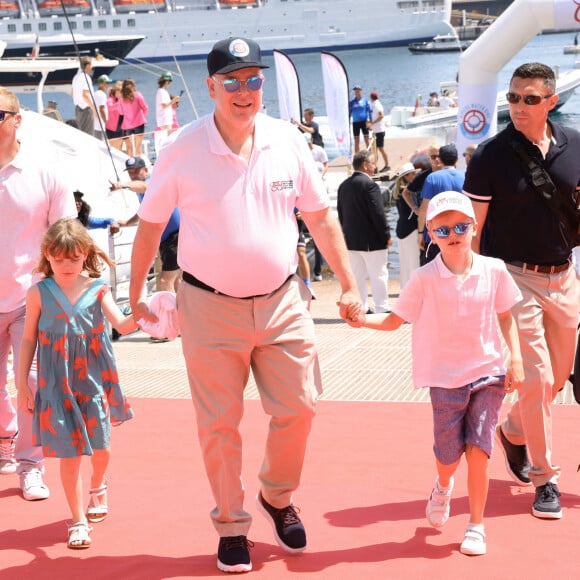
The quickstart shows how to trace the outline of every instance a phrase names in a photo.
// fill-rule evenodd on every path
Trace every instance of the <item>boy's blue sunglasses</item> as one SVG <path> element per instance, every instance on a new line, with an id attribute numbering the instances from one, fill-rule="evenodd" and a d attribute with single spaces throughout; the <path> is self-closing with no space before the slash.
<path id="1" fill-rule="evenodd" d="M 452 229 L 457 235 L 465 235 L 469 228 L 469 226 L 473 224 L 473 222 L 466 222 L 464 223 L 458 223 L 451 227 L 447 226 L 443 226 L 433 229 L 433 233 L 439 238 L 447 238 L 450 234 Z"/>

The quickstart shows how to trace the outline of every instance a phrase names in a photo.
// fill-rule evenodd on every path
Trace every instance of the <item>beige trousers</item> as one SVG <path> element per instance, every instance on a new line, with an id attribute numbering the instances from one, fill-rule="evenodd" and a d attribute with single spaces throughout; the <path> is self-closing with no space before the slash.
<path id="1" fill-rule="evenodd" d="M 552 424 L 551 403 L 568 378 L 573 368 L 578 318 L 578 303 L 575 270 L 571 267 L 565 272 L 551 275 L 547 274 L 523 273 L 521 269 L 508 265 L 508 269 L 523 294 L 523 300 L 512 309 L 518 327 L 525 373 L 525 381 L 518 393 L 518 399 L 511 408 L 502 429 L 509 441 L 517 445 L 527 445 L 528 453 L 532 467 L 529 476 L 536 487 L 549 482 L 557 482 L 560 468 L 552 463 Z"/>
<path id="2" fill-rule="evenodd" d="M 212 293 L 183 282 L 178 288 L 178 309 L 183 349 L 192 397 L 196 413 L 199 438 L 206 470 L 216 504 L 210 515 L 220 536 L 247 535 L 252 516 L 244 510 L 244 487 L 241 479 L 242 457 L 242 443 L 239 427 L 244 408 L 243 395 L 251 368 L 257 385 L 264 410 L 271 417 L 263 462 L 259 474 L 262 492 L 266 501 L 280 509 L 290 504 L 292 493 L 299 485 L 307 440 L 314 412 L 314 404 L 320 379 L 317 355 L 314 343 L 314 326 L 309 310 L 310 292 L 297 277 L 293 276 L 278 290 L 266 296 L 247 299 L 238 299 Z"/>

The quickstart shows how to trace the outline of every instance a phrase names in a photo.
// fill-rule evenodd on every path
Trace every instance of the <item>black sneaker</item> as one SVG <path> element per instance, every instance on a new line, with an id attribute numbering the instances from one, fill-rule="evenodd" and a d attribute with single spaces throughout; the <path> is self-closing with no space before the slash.
<path id="1" fill-rule="evenodd" d="M 546 519 L 559 519 L 562 517 L 562 513 L 559 498 L 561 495 L 556 484 L 549 482 L 544 485 L 537 487 L 535 498 L 532 509 L 532 514 L 536 517 Z"/>
<path id="2" fill-rule="evenodd" d="M 274 530 L 275 537 L 280 546 L 289 552 L 294 553 L 303 551 L 307 546 L 306 535 L 304 527 L 298 515 L 298 509 L 291 505 L 281 509 L 276 508 L 265 501 L 260 491 L 256 499 L 257 506 L 259 510 L 270 522 Z"/>
<path id="3" fill-rule="evenodd" d="M 496 437 L 505 459 L 506 468 L 509 474 L 519 486 L 531 486 L 532 482 L 528 475 L 531 466 L 527 456 L 527 449 L 525 445 L 516 445 L 509 442 L 503 433 L 499 424 L 496 429 Z"/>
<path id="4" fill-rule="evenodd" d="M 247 540 L 247 536 L 239 535 L 241 536 L 220 537 L 218 549 L 217 567 L 222 571 L 232 573 L 248 572 L 252 570 L 252 565 L 249 552 L 249 548 L 253 547 L 253 543 Z"/>

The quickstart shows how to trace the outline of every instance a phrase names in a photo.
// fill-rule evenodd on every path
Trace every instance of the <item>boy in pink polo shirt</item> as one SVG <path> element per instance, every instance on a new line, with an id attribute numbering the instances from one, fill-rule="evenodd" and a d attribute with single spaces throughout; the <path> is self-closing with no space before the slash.
<path id="1" fill-rule="evenodd" d="M 432 526 L 439 528 L 448 520 L 455 473 L 464 452 L 468 466 L 468 487 L 470 517 L 460 551 L 469 555 L 481 555 L 487 553 L 483 517 L 489 484 L 488 463 L 493 447 L 494 434 L 505 392 L 511 392 L 522 384 L 524 377 L 522 360 L 517 331 L 510 309 L 523 297 L 501 260 L 478 255 L 471 250 L 471 242 L 478 229 L 471 200 L 462 193 L 450 191 L 438 194 L 429 201 L 426 217 L 426 225 L 433 243 L 437 243 L 441 252 L 433 261 L 415 271 L 403 290 L 391 314 L 369 315 L 352 312 L 350 324 L 380 330 L 396 330 L 406 321 L 413 323 L 412 337 L 413 379 L 416 388 L 429 387 L 434 419 L 434 450 L 438 476 L 427 503 L 426 516 Z M 497 321 L 512 358 L 505 369 Z"/>

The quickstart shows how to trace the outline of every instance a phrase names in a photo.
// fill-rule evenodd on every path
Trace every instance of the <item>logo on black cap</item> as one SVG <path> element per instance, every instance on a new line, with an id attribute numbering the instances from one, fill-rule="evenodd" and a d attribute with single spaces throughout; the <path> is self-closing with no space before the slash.
<path id="1" fill-rule="evenodd" d="M 229 47 L 229 51 L 231 55 L 238 58 L 242 58 L 247 57 L 250 53 L 250 49 L 246 41 L 242 39 L 235 39 L 230 43 Z"/>
<path id="2" fill-rule="evenodd" d="M 216 74 L 224 74 L 245 68 L 256 67 L 263 69 L 269 66 L 262 64 L 260 46 L 254 41 L 249 39 L 239 38 L 230 38 L 217 42 L 213 47 L 207 58 L 207 65 L 209 76 Z"/>

